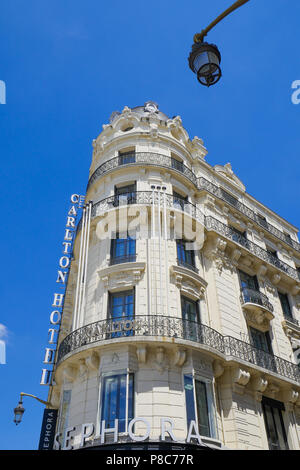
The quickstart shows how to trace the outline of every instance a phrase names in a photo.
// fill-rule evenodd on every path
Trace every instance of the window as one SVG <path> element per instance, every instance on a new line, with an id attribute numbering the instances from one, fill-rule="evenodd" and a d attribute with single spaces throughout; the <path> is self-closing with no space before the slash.
<path id="1" fill-rule="evenodd" d="M 134 378 L 133 374 L 120 374 L 118 375 L 103 376 L 102 386 L 101 409 L 101 421 L 105 421 L 105 429 L 115 428 L 115 419 L 118 419 L 118 432 L 127 432 L 128 423 L 134 418 Z"/>
<path id="2" fill-rule="evenodd" d="M 270 337 L 268 332 L 263 332 L 259 330 L 252 328 L 250 328 L 251 339 L 252 341 L 252 345 L 256 348 L 267 353 L 272 354 L 272 349 L 271 344 Z"/>
<path id="3" fill-rule="evenodd" d="M 114 338 L 122 336 L 129 336 L 133 335 L 133 329 L 123 330 L 121 320 L 128 321 L 133 320 L 135 312 L 135 302 L 134 289 L 133 290 L 115 293 L 109 293 L 109 317 L 112 321 L 117 323 L 122 326 L 117 327 L 115 332 L 109 333 L 110 337 Z"/>
<path id="4" fill-rule="evenodd" d="M 136 259 L 136 240 L 131 238 L 127 234 L 127 238 L 119 238 L 119 233 L 117 233 L 115 238 L 111 240 L 111 257 L 110 264 L 115 264 L 129 262 L 134 262 Z"/>
<path id="5" fill-rule="evenodd" d="M 268 224 L 266 218 L 260 214 L 256 214 L 257 220 L 259 224 L 263 227 L 268 228 Z"/>
<path id="6" fill-rule="evenodd" d="M 119 165 L 123 165 L 131 163 L 134 163 L 136 160 L 135 150 L 131 150 L 133 151 L 129 151 L 123 152 L 119 151 L 119 156 L 118 161 Z M 131 128 L 127 129 L 130 130 L 130 129 Z"/>
<path id="7" fill-rule="evenodd" d="M 231 205 L 233 206 L 237 206 L 238 202 L 238 199 L 233 196 L 229 193 L 224 190 L 225 189 L 220 188 L 223 199 Z"/>
<path id="8" fill-rule="evenodd" d="M 68 426 L 69 413 L 70 409 L 71 395 L 71 390 L 64 390 L 63 392 L 60 413 L 59 433 L 61 433 L 60 439 L 60 443 L 62 447 L 64 445 L 66 430 Z"/>
<path id="9" fill-rule="evenodd" d="M 244 289 L 251 289 L 259 291 L 259 287 L 258 283 L 257 278 L 256 276 L 252 276 L 240 270 L 239 271 L 239 275 L 241 288 Z"/>
<path id="10" fill-rule="evenodd" d="M 187 427 L 189 428 L 191 420 L 195 421 L 200 435 L 208 437 L 216 438 L 215 414 L 212 388 L 212 384 L 205 380 L 197 379 L 191 375 L 184 375 L 184 384 L 186 404 L 187 420 Z"/>
<path id="11" fill-rule="evenodd" d="M 283 420 L 282 411 L 284 411 L 284 404 L 278 401 L 266 397 L 262 397 L 262 406 L 265 424 L 269 447 L 270 450 L 287 450 L 289 449 Z"/>
<path id="12" fill-rule="evenodd" d="M 248 241 L 246 237 L 246 233 L 245 231 L 243 232 L 239 230 L 232 226 L 230 226 L 231 234 L 231 239 L 237 243 L 247 248 L 249 244 L 248 245 Z"/>
<path id="13" fill-rule="evenodd" d="M 195 341 L 201 341 L 200 337 L 201 333 L 199 322 L 199 311 L 198 302 L 187 298 L 183 296 L 181 298 L 182 315 L 183 323 L 183 335 L 184 339 Z"/>
<path id="14" fill-rule="evenodd" d="M 283 234 L 286 242 L 291 245 L 292 245 L 292 239 L 290 235 L 291 234 L 289 234 L 285 232 Z"/>
<path id="15" fill-rule="evenodd" d="M 171 164 L 172 168 L 181 172 L 185 171 L 184 170 L 183 163 L 183 161 L 181 160 L 177 157 L 172 156 L 171 159 Z"/>
<path id="16" fill-rule="evenodd" d="M 280 301 L 284 317 L 290 318 L 294 318 L 292 316 L 290 305 L 287 294 L 284 294 L 280 292 L 278 292 L 278 294 Z"/>
<path id="17" fill-rule="evenodd" d="M 187 203 L 188 205 L 188 196 L 183 196 L 177 192 L 173 190 L 173 203 L 175 207 L 178 206 L 180 210 L 184 211 L 184 208 Z"/>
<path id="18" fill-rule="evenodd" d="M 114 204 L 116 206 L 123 205 L 132 204 L 136 203 L 136 184 L 134 183 L 132 184 L 120 187 L 115 187 L 115 191 Z"/>
<path id="19" fill-rule="evenodd" d="M 278 256 L 276 251 L 268 248 L 267 246 L 267 250 L 266 250 L 268 254 L 269 254 L 271 259 L 274 257 L 278 259 Z"/>
<path id="20" fill-rule="evenodd" d="M 178 239 L 176 240 L 177 248 L 177 256 L 178 264 L 181 265 L 191 268 L 195 271 L 196 271 L 195 264 L 195 252 L 192 248 L 192 250 L 187 250 L 186 245 L 188 242 L 184 240 Z"/>

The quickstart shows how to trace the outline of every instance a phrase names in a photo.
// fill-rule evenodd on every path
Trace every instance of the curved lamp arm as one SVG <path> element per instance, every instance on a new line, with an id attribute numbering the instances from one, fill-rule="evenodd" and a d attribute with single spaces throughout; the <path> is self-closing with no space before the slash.
<path id="1" fill-rule="evenodd" d="M 212 28 L 228 15 L 239 7 L 248 2 L 250 0 L 237 0 L 237 1 L 216 18 L 212 23 L 210 23 L 208 27 L 201 31 L 201 33 L 198 33 L 194 35 L 194 42 L 196 43 L 203 42 L 203 39 Z"/>
<path id="2" fill-rule="evenodd" d="M 38 401 L 47 406 L 54 406 L 49 402 L 45 401 L 31 394 L 26 394 L 28 393 L 21 392 L 20 395 L 20 401 L 22 404 L 22 397 L 25 396 L 31 397 L 36 399 Z"/>

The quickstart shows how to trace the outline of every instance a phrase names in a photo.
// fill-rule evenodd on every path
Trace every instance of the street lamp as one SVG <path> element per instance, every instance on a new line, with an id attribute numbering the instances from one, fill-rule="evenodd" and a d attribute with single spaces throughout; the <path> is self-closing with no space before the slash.
<path id="1" fill-rule="evenodd" d="M 248 2 L 250 0 L 238 0 L 220 15 L 206 28 L 199 33 L 194 35 L 194 43 L 188 59 L 191 70 L 197 74 L 198 81 L 203 85 L 208 86 L 208 87 L 218 82 L 222 75 L 220 65 L 221 59 L 221 55 L 216 45 L 203 42 L 204 38 L 210 30 L 224 18 L 239 7 Z"/>
<path id="2" fill-rule="evenodd" d="M 18 404 L 16 408 L 14 408 L 14 421 L 16 425 L 20 424 L 21 421 L 25 410 L 23 406 L 23 396 L 26 396 L 31 397 L 35 399 L 43 404 L 47 406 L 52 407 L 52 404 L 49 402 L 47 402 L 33 395 L 24 393 L 25 392 L 21 392 L 20 395 L 20 399 Z"/>

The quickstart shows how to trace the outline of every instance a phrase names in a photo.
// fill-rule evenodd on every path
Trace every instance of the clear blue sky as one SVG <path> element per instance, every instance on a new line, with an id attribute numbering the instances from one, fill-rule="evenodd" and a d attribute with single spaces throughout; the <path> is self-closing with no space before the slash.
<path id="1" fill-rule="evenodd" d="M 112 111 L 144 104 L 148 100 L 155 100 L 168 116 L 180 115 L 191 138 L 196 135 L 202 138 L 208 150 L 207 160 L 211 165 L 231 163 L 234 171 L 244 183 L 249 193 L 295 225 L 300 226 L 299 195 L 300 105 L 291 104 L 292 82 L 300 79 L 300 28 L 300 0 L 252 0 L 217 26 L 208 36 L 208 40 L 218 45 L 221 52 L 223 77 L 217 85 L 208 89 L 200 85 L 188 67 L 187 60 L 194 35 L 231 4 L 234 0 L 151 0 L 137 0 L 108 2 L 93 0 L 3 0 L 1 4 L 0 25 L 0 79 L 6 82 L 8 103 L 0 106 L 1 197 L 2 209 L 0 238 L 2 268 L 0 285 L 1 299 L 0 336 L 7 329 L 7 364 L 0 367 L 0 449 L 35 449 L 38 444 L 43 406 L 29 398 L 24 400 L 26 410 L 20 427 L 14 425 L 12 410 L 16 405 L 21 391 L 47 398 L 47 390 L 39 384 L 57 270 L 70 194 L 85 192 L 92 149 L 91 143 L 107 122 Z"/>

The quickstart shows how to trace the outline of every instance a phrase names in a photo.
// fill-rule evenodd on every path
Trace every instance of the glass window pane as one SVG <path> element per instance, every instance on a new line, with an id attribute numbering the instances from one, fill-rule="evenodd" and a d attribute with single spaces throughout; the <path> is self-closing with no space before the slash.
<path id="1" fill-rule="evenodd" d="M 187 425 L 188 429 L 192 420 L 196 420 L 195 414 L 194 397 L 194 392 L 193 377 L 190 375 L 185 375 L 184 378 L 184 384 L 186 403 L 187 421 Z"/>
<path id="2" fill-rule="evenodd" d="M 283 428 L 284 424 L 283 423 L 282 414 L 281 410 L 275 408 L 273 409 L 274 415 L 274 419 L 278 437 L 278 444 L 280 449 L 287 449 L 285 432 Z"/>
<path id="3" fill-rule="evenodd" d="M 206 388 L 206 384 L 203 382 L 197 380 L 195 381 L 196 393 L 197 408 L 198 426 L 200 435 L 210 436 L 210 430 L 208 410 L 208 406 Z"/>

